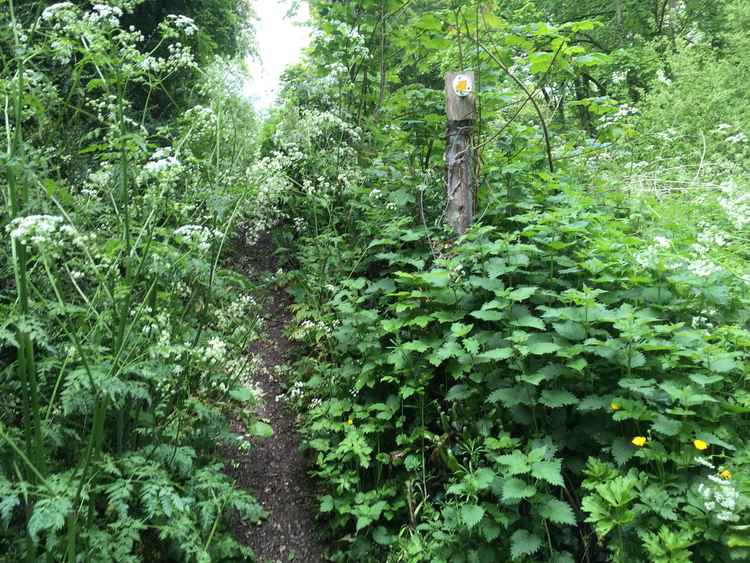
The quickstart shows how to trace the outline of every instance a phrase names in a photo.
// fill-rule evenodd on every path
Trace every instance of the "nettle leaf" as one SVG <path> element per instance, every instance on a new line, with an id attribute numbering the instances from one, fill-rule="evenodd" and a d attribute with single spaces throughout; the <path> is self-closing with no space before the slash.
<path id="1" fill-rule="evenodd" d="M 711 358 L 705 362 L 707 368 L 716 373 L 727 373 L 738 367 L 737 363 L 731 355 L 727 354 L 722 354 Z"/>
<path id="2" fill-rule="evenodd" d="M 531 533 L 524 529 L 520 529 L 513 533 L 511 537 L 511 556 L 513 560 L 518 559 L 521 557 L 531 555 L 537 552 L 542 547 L 542 540 L 536 535 Z"/>
<path id="3" fill-rule="evenodd" d="M 510 346 L 505 348 L 498 348 L 484 352 L 478 355 L 478 359 L 483 361 L 502 360 L 510 358 L 513 354 L 513 350 Z"/>
<path id="4" fill-rule="evenodd" d="M 39 535 L 43 532 L 55 532 L 59 531 L 64 527 L 66 518 L 73 506 L 71 500 L 65 497 L 52 497 L 39 500 L 35 505 L 27 526 L 30 537 L 35 544 L 39 544 Z"/>
<path id="5" fill-rule="evenodd" d="M 471 504 L 464 504 L 461 508 L 461 519 L 468 528 L 472 528 L 480 522 L 484 516 L 485 512 L 484 508 L 482 506 Z"/>
<path id="6" fill-rule="evenodd" d="M 478 277 L 479 276 L 473 276 L 469 278 L 469 285 L 474 287 L 478 287 L 490 292 L 502 291 L 504 289 L 504 285 L 502 281 L 498 279 Z"/>
<path id="7" fill-rule="evenodd" d="M 546 326 L 543 320 L 539 318 L 527 313 L 520 316 L 511 322 L 511 325 L 524 328 L 526 327 L 531 328 L 535 328 L 541 330 L 545 330 Z"/>
<path id="8" fill-rule="evenodd" d="M 539 514 L 544 518 L 558 524 L 575 525 L 576 523 L 576 518 L 572 509 L 568 503 L 554 498 L 547 498 L 539 507 Z"/>
<path id="9" fill-rule="evenodd" d="M 701 374 L 692 374 L 688 376 L 692 381 L 702 386 L 705 386 L 720 382 L 724 380 L 723 376 L 717 375 L 712 376 Z"/>
<path id="10" fill-rule="evenodd" d="M 505 479 L 503 484 L 502 495 L 503 501 L 519 500 L 533 497 L 537 492 L 536 487 L 519 478 L 513 478 Z"/>
<path id="11" fill-rule="evenodd" d="M 580 341 L 585 339 L 587 335 L 586 330 L 582 324 L 572 321 L 568 321 L 561 323 L 553 323 L 554 330 L 563 337 L 572 341 Z"/>
<path id="12" fill-rule="evenodd" d="M 528 350 L 529 354 L 538 355 L 550 354 L 556 352 L 561 349 L 561 346 L 555 343 L 551 342 L 536 342 L 528 346 Z"/>
<path id="13" fill-rule="evenodd" d="M 548 390 L 543 391 L 539 400 L 543 404 L 551 408 L 557 408 L 577 404 L 578 401 L 577 397 L 567 390 Z"/>
<path id="14" fill-rule="evenodd" d="M 660 414 L 652 424 L 653 430 L 667 436 L 676 436 L 679 432 L 682 426 L 681 421 L 668 418 Z"/>
<path id="15" fill-rule="evenodd" d="M 445 397 L 445 401 L 457 401 L 466 399 L 476 393 L 477 391 L 464 384 L 459 384 L 451 387 L 448 391 Z"/>
<path id="16" fill-rule="evenodd" d="M 492 310 L 478 310 L 472 312 L 470 315 L 480 320 L 489 321 L 498 321 L 504 319 L 506 316 L 506 314 L 500 311 Z"/>
<path id="17" fill-rule="evenodd" d="M 524 385 L 523 386 L 519 385 L 514 387 L 497 389 L 490 394 L 487 399 L 487 402 L 493 403 L 500 402 L 505 406 L 510 408 L 522 404 L 531 404 L 533 400 L 532 388 Z"/>
<path id="18" fill-rule="evenodd" d="M 561 460 L 557 459 L 546 460 L 533 463 L 531 469 L 531 475 L 537 479 L 542 480 L 553 485 L 564 487 L 565 484 L 561 472 Z"/>
<path id="19" fill-rule="evenodd" d="M 517 449 L 511 454 L 507 454 L 496 457 L 496 462 L 506 466 L 510 475 L 514 475 L 525 474 L 529 472 L 531 468 L 528 462 L 527 456 Z"/>
<path id="20" fill-rule="evenodd" d="M 508 296 L 510 300 L 515 301 L 522 301 L 526 300 L 537 292 L 538 287 L 534 286 L 529 286 L 527 287 L 521 287 L 512 291 Z"/>
<path id="21" fill-rule="evenodd" d="M 516 270 L 512 267 L 509 267 L 505 259 L 499 258 L 490 258 L 485 264 L 484 268 L 490 278 L 497 278 L 507 273 Z"/>
<path id="22" fill-rule="evenodd" d="M 608 397 L 596 395 L 586 395 L 577 405 L 577 410 L 584 412 L 604 409 L 609 407 L 611 401 Z"/>
<path id="23" fill-rule="evenodd" d="M 446 287 L 450 283 L 451 274 L 448 270 L 437 269 L 435 270 L 418 275 L 422 280 L 431 285 L 438 288 Z"/>
<path id="24" fill-rule="evenodd" d="M 636 449 L 630 441 L 622 437 L 618 437 L 612 442 L 611 452 L 617 464 L 621 466 L 631 459 L 636 454 Z"/>

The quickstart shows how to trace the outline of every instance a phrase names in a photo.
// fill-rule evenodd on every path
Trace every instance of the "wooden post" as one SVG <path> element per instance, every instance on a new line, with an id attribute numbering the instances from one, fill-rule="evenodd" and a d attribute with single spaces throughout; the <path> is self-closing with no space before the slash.
<path id="1" fill-rule="evenodd" d="M 474 213 L 473 204 L 473 181 L 472 177 L 473 163 L 473 152 L 471 140 L 475 120 L 476 110 L 475 97 L 473 92 L 474 72 L 469 71 L 461 73 L 448 72 L 445 77 L 446 110 L 448 120 L 445 157 L 446 165 L 446 188 L 447 192 L 446 219 L 458 235 L 463 235 L 472 223 Z"/>

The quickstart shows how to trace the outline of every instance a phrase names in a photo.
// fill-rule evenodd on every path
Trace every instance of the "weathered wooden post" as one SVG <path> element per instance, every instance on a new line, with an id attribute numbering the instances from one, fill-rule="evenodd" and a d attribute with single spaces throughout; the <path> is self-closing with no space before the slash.
<path id="1" fill-rule="evenodd" d="M 473 151 L 471 141 L 476 111 L 475 97 L 473 92 L 474 84 L 474 72 L 468 71 L 459 73 L 453 72 L 447 73 L 445 79 L 446 109 L 448 122 L 445 158 L 446 164 L 446 184 L 447 194 L 446 219 L 458 235 L 464 234 L 472 222 L 474 213 L 473 204 Z"/>

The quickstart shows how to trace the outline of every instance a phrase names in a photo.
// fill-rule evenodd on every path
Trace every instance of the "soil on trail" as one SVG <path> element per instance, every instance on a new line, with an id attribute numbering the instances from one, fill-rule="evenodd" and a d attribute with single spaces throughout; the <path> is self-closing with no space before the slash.
<path id="1" fill-rule="evenodd" d="M 308 465 L 299 449 L 300 438 L 295 428 L 295 413 L 282 401 L 277 399 L 284 391 L 275 367 L 283 365 L 289 360 L 292 345 L 283 334 L 290 317 L 289 308 L 290 301 L 283 292 L 277 291 L 269 296 L 265 309 L 265 325 L 263 338 L 251 345 L 249 353 L 261 359 L 263 367 L 253 375 L 253 383 L 262 389 L 264 397 L 257 416 L 272 426 L 275 435 L 267 439 L 253 438 L 250 450 L 245 453 L 234 451 L 231 456 L 234 467 L 230 471 L 240 486 L 252 494 L 261 504 L 269 518 L 259 525 L 237 523 L 236 532 L 239 540 L 254 550 L 258 563 L 278 563 L 285 562 L 317 563 L 323 561 L 324 549 L 319 541 L 315 519 L 316 511 L 315 493 L 307 473 Z M 271 272 L 275 266 L 270 245 L 260 244 L 249 250 L 254 256 L 242 256 L 248 277 L 256 278 L 260 272 Z"/>

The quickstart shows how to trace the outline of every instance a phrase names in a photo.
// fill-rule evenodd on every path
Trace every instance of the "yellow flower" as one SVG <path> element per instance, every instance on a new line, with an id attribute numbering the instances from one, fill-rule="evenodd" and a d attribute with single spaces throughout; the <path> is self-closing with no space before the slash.
<path id="1" fill-rule="evenodd" d="M 702 451 L 707 449 L 709 447 L 708 443 L 704 441 L 699 439 L 696 439 L 692 441 L 695 448 Z"/>
<path id="2" fill-rule="evenodd" d="M 353 425 L 353 419 L 351 418 L 349 418 L 346 423 L 348 425 Z"/>
<path id="3" fill-rule="evenodd" d="M 647 438 L 643 436 L 636 436 L 631 440 L 632 444 L 638 447 L 642 447 L 646 444 L 647 440 Z"/>
<path id="4" fill-rule="evenodd" d="M 612 411 L 618 411 L 622 408 L 620 404 L 616 402 L 612 402 L 610 405 Z"/>
<path id="5" fill-rule="evenodd" d="M 723 470 L 720 474 L 721 477 L 726 480 L 730 480 L 732 476 L 732 473 L 728 470 Z"/>

